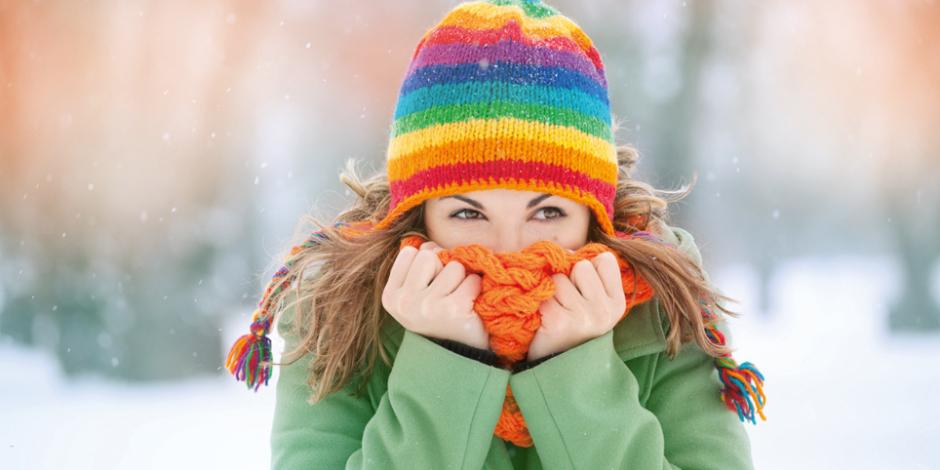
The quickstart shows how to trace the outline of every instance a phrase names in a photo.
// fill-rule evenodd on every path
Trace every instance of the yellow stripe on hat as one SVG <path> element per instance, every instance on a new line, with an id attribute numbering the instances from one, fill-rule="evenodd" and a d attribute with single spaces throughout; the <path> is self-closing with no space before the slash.
<path id="1" fill-rule="evenodd" d="M 616 163 L 616 151 L 612 143 L 568 126 L 555 125 L 509 117 L 495 119 L 476 119 L 431 126 L 398 136 L 390 141 L 387 153 L 388 162 L 433 146 L 442 146 L 469 139 L 477 140 L 492 137 L 504 137 L 543 142 L 585 153 Z"/>

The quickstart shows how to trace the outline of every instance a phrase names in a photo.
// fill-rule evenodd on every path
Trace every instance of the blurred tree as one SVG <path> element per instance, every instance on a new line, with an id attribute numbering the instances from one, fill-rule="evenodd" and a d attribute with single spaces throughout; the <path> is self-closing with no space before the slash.
<path id="1" fill-rule="evenodd" d="M 608 1 L 604 6 L 591 6 L 574 3 L 559 6 L 564 11 L 568 10 L 575 19 L 586 18 L 594 22 L 585 26 L 597 45 L 605 62 L 613 112 L 617 118 L 625 123 L 623 131 L 630 135 L 618 135 L 618 141 L 636 146 L 641 151 L 641 161 L 635 176 L 659 188 L 675 187 L 677 183 L 687 183 L 700 169 L 700 153 L 697 148 L 699 121 L 708 117 L 701 114 L 702 83 L 705 67 L 712 53 L 713 2 L 689 2 L 681 6 L 678 2 L 632 2 L 627 5 Z M 694 192 L 682 202 L 694 212 L 700 190 Z M 675 213 L 676 223 L 684 226 L 689 222 L 683 214 Z"/>
<path id="2" fill-rule="evenodd" d="M 675 57 L 669 58 L 678 62 L 678 89 L 667 98 L 661 105 L 652 107 L 656 135 L 654 149 L 656 157 L 653 161 L 656 173 L 661 181 L 669 182 L 690 177 L 694 173 L 700 173 L 701 163 L 699 146 L 701 142 L 701 122 L 709 117 L 703 114 L 702 92 L 706 65 L 712 59 L 714 40 L 712 36 L 714 17 L 714 1 L 689 2 L 678 14 L 686 16 L 681 23 L 686 25 L 679 34 Z M 696 201 L 702 196 L 701 191 L 693 191 L 684 203 L 689 205 L 691 213 L 696 211 Z"/>
<path id="3" fill-rule="evenodd" d="M 718 187 L 720 197 L 709 198 L 699 215 L 703 218 L 724 213 L 726 223 L 709 225 L 702 224 L 715 233 L 715 238 L 724 239 L 725 259 L 740 259 L 754 267 L 757 296 L 756 302 L 757 312 L 765 316 L 770 315 L 777 301 L 771 283 L 780 262 L 792 254 L 787 242 L 797 226 L 783 222 L 802 216 L 805 203 L 797 192 L 784 190 L 792 187 L 797 175 L 789 171 L 783 171 L 772 162 L 787 162 L 787 155 L 775 151 L 769 155 L 761 153 L 761 127 L 772 127 L 753 104 L 760 99 L 758 94 L 767 92 L 757 84 L 751 69 L 756 56 L 757 30 L 762 7 L 756 4 L 719 1 L 714 6 L 722 12 L 715 28 L 716 54 L 722 56 L 717 61 L 724 65 L 715 72 L 723 74 L 716 79 L 726 82 L 715 89 L 730 88 L 727 94 L 711 98 L 713 106 L 719 107 L 709 119 L 723 119 L 723 127 L 734 134 L 730 138 L 717 140 L 719 148 L 704 150 L 714 154 L 712 161 L 720 172 Z M 783 149 L 777 145 L 771 149 Z"/>
<path id="4" fill-rule="evenodd" d="M 886 195 L 885 199 L 890 215 L 887 225 L 895 237 L 901 263 L 901 290 L 898 298 L 891 304 L 888 318 L 890 328 L 895 331 L 916 330 L 940 330 L 940 310 L 936 299 L 931 296 L 931 279 L 932 269 L 940 251 L 940 219 L 937 215 L 938 204 L 934 200 L 932 213 L 928 213 L 923 202 L 915 203 L 909 199 L 923 198 L 923 190 L 904 188 L 903 193 L 908 197 L 902 197 L 895 191 L 889 191 Z M 936 184 L 936 178 L 940 173 L 940 168 L 934 164 L 940 160 L 940 148 L 933 153 L 938 156 L 927 160 L 934 167 L 929 170 L 933 176 L 928 184 Z M 936 197 L 936 187 L 930 192 Z M 920 217 L 928 217 L 927 224 Z M 911 190 L 916 195 L 910 196 Z"/>
<path id="5" fill-rule="evenodd" d="M 870 9 L 869 19 L 891 45 L 879 67 L 872 74 L 879 93 L 866 102 L 871 106 L 868 133 L 874 137 L 883 155 L 879 181 L 887 216 L 887 229 L 895 238 L 901 265 L 901 289 L 898 297 L 889 307 L 888 324 L 893 331 L 940 331 L 940 307 L 937 299 L 932 296 L 931 281 L 932 269 L 940 257 L 940 139 L 935 131 L 940 125 L 940 47 L 940 3 L 930 2 L 902 5 L 887 2 L 878 4 Z"/>

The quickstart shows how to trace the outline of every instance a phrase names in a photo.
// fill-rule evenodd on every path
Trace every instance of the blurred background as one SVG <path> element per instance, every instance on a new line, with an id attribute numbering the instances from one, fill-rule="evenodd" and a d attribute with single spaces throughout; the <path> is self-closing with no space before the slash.
<path id="1" fill-rule="evenodd" d="M 364 174 L 382 171 L 391 116 L 409 58 L 421 35 L 458 2 L 438 0 L 382 2 L 272 1 L 0 1 L 0 398 L 6 405 L 0 436 L 0 459 L 6 468 L 266 468 L 275 380 L 254 394 L 221 367 L 230 344 L 248 329 L 251 312 L 289 245 L 303 213 L 332 217 L 353 197 L 336 177 L 347 159 L 357 159 Z M 736 360 L 753 362 L 765 374 L 768 420 L 748 425 L 756 468 L 940 468 L 940 449 L 932 444 L 940 433 L 940 300 L 940 2 L 932 0 L 770 0 L 757 4 L 738 0 L 548 1 L 587 30 L 604 59 L 620 142 L 634 144 L 641 153 L 637 177 L 667 190 L 698 180 L 690 197 L 672 207 L 673 223 L 693 233 L 714 284 L 741 303 L 730 306 L 743 316 L 730 321 Z"/>

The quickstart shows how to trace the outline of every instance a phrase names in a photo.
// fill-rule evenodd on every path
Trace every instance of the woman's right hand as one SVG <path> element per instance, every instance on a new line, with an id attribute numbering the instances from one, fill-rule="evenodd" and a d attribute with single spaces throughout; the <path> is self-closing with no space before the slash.
<path id="1" fill-rule="evenodd" d="M 442 249 L 433 242 L 429 241 L 422 244 L 420 249 L 408 246 L 398 252 L 382 295 L 382 305 L 404 328 L 428 337 L 456 341 L 481 349 L 489 349 L 489 337 L 478 314 L 473 309 L 474 301 L 481 291 L 481 277 L 477 274 L 466 275 L 464 266 L 459 261 L 451 261 L 444 267 L 437 254 Z"/>

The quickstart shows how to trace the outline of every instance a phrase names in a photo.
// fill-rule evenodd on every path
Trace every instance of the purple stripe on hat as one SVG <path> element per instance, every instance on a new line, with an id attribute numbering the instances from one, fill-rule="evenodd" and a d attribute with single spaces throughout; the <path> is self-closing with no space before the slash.
<path id="1" fill-rule="evenodd" d="M 450 64 L 481 63 L 485 58 L 490 65 L 498 61 L 543 66 L 552 66 L 563 67 L 580 73 L 592 79 L 603 87 L 607 86 L 606 78 L 599 72 L 585 55 L 548 47 L 533 46 L 510 39 L 493 44 L 484 44 L 480 45 L 459 43 L 433 45 L 423 48 L 409 66 L 406 79 L 418 68 L 439 64 Z"/>

